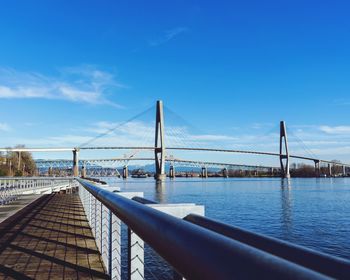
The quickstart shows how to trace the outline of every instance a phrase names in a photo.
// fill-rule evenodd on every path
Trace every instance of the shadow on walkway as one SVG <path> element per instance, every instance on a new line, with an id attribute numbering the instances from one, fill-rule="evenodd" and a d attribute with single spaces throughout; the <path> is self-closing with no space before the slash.
<path id="1" fill-rule="evenodd" d="M 104 268 L 90 228 L 86 219 L 82 205 L 79 198 L 76 194 L 53 194 L 51 195 L 44 195 L 0 224 L 0 279 L 109 279 Z"/>

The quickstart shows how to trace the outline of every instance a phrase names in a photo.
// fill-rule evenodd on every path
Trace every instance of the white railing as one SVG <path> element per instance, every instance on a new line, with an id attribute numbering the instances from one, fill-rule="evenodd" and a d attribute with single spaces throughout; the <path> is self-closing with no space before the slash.
<path id="1" fill-rule="evenodd" d="M 76 182 L 73 177 L 2 177 L 0 180 L 0 205 L 8 204 L 12 201 L 16 200 L 20 195 L 27 194 L 31 194 L 50 193 L 54 191 L 57 191 L 75 186 Z"/>
<path id="2" fill-rule="evenodd" d="M 150 268 L 145 266 L 145 247 L 144 240 L 140 237 L 126 224 L 128 228 L 127 233 L 127 239 L 121 237 L 122 232 L 121 227 L 122 223 L 120 218 L 107 206 L 95 197 L 89 190 L 89 182 L 85 180 L 78 180 L 82 184 L 79 188 L 79 194 L 88 220 L 98 248 L 101 254 L 102 260 L 112 280 L 117 280 L 122 279 L 122 257 L 127 259 L 128 266 L 127 271 L 127 279 L 136 280 L 145 279 L 145 270 L 150 271 Z M 130 201 L 135 198 L 134 204 L 137 201 L 136 205 L 147 204 L 149 208 L 153 208 L 161 212 L 169 214 L 180 219 L 192 212 L 200 215 L 204 215 L 204 206 L 196 205 L 192 203 L 174 204 L 158 204 L 143 198 L 143 192 L 120 192 L 119 187 L 112 187 L 94 182 L 90 182 L 95 186 L 109 193 L 117 193 L 119 197 L 125 198 Z M 122 241 L 126 241 L 128 248 L 128 254 L 124 256 L 121 255 Z M 151 252 L 148 252 L 150 257 L 154 257 Z M 173 272 L 175 276 L 178 273 Z"/>

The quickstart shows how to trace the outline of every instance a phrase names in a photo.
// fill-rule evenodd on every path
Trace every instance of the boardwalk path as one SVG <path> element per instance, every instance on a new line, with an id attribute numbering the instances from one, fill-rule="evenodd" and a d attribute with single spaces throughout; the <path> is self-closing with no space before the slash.
<path id="1" fill-rule="evenodd" d="M 106 274 L 90 228 L 86 219 L 79 197 L 75 194 L 54 194 L 43 196 L 8 219 L 0 224 L 0 279 L 109 279 Z"/>

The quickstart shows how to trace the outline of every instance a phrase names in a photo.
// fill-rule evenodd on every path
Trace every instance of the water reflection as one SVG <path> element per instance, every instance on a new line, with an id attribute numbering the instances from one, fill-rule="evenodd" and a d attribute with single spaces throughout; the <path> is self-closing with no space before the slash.
<path id="1" fill-rule="evenodd" d="M 166 181 L 155 181 L 155 186 L 154 201 L 155 201 L 159 203 L 165 203 L 167 202 L 166 197 Z"/>
<path id="2" fill-rule="evenodd" d="M 282 218 L 282 228 L 284 236 L 287 238 L 291 236 L 293 223 L 292 216 L 292 201 L 291 184 L 291 180 L 289 179 L 281 179 L 281 198 L 282 214 L 281 212 Z"/>

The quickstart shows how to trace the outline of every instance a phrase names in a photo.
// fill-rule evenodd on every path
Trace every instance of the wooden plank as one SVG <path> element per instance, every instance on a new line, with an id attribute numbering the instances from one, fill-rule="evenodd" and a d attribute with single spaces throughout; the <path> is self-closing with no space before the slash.
<path id="1" fill-rule="evenodd" d="M 86 217 L 80 200 L 78 194 L 56 194 L 52 195 L 46 195 L 34 202 L 25 209 L 17 213 L 10 217 L 10 221 L 5 221 L 0 224 L 0 279 L 7 279 L 17 278 L 30 279 L 107 279 L 108 278 Z"/>

